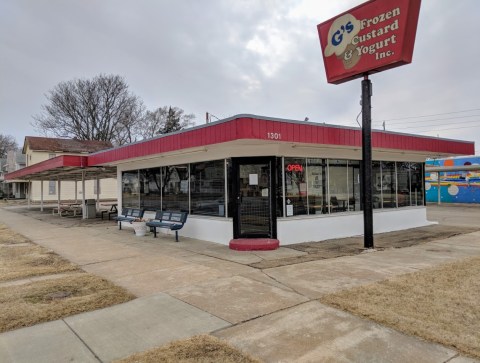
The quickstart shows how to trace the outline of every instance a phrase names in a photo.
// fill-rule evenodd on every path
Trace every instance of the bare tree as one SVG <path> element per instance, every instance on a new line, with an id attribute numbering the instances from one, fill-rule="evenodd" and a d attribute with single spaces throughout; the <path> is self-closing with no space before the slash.
<path id="1" fill-rule="evenodd" d="M 164 106 L 152 111 L 147 111 L 145 116 L 139 124 L 140 126 L 138 132 L 143 138 L 148 138 L 177 131 L 194 125 L 195 114 L 185 114 L 183 109 L 176 107 Z"/>
<path id="2" fill-rule="evenodd" d="M 18 145 L 14 137 L 10 135 L 6 135 L 0 134 L 0 158 L 5 158 L 7 154 L 8 151 L 12 150 L 16 150 L 18 149 Z"/>
<path id="3" fill-rule="evenodd" d="M 136 129 L 136 125 L 143 117 L 144 111 L 143 102 L 136 96 L 129 92 L 127 83 L 123 78 L 117 75 L 102 75 L 89 79 L 77 79 L 66 82 L 61 82 L 46 94 L 48 104 L 42 106 L 42 114 L 34 116 L 33 126 L 39 131 L 47 135 L 62 137 L 76 138 L 82 140 L 95 140 L 110 141 L 115 144 L 119 145 L 136 140 L 136 135 L 131 131 Z"/>

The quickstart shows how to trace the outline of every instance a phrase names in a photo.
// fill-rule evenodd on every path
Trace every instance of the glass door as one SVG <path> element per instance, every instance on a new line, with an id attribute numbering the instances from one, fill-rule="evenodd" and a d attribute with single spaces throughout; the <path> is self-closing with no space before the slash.
<path id="1" fill-rule="evenodd" d="M 275 200 L 273 190 L 275 192 L 272 169 L 274 166 L 273 158 L 238 158 L 233 159 L 234 173 L 234 189 L 236 197 L 236 205 L 234 219 L 234 238 L 276 238 L 276 220 L 273 213 L 275 204 Z"/>

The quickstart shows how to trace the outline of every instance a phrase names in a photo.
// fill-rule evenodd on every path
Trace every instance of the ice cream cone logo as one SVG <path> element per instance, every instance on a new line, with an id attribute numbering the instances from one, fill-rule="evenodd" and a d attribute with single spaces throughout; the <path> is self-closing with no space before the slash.
<path id="1" fill-rule="evenodd" d="M 352 15 L 350 14 L 346 14 L 334 20 L 328 32 L 328 43 L 324 51 L 325 58 L 331 56 L 334 54 L 343 62 L 345 68 L 348 69 L 354 67 L 360 59 L 360 55 L 355 51 L 355 47 L 352 43 L 353 38 L 358 34 L 361 28 L 361 22 Z"/>

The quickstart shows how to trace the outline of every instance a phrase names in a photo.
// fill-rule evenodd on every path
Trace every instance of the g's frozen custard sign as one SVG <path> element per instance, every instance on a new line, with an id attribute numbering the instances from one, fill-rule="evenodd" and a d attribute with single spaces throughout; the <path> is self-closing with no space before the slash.
<path id="1" fill-rule="evenodd" d="M 420 5 L 420 0 L 373 0 L 359 6 L 330 20 L 318 25 L 318 29 L 328 82 L 338 84 L 370 73 L 382 71 L 391 68 L 410 63 L 412 58 Z"/>

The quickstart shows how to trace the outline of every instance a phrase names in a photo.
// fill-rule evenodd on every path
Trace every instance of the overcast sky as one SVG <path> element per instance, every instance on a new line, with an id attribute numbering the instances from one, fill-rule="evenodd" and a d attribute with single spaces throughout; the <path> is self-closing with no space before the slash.
<path id="1" fill-rule="evenodd" d="M 358 126 L 355 120 L 360 110 L 361 80 L 356 80 L 339 85 L 327 84 L 316 25 L 363 2 L 351 0 L 324 1 L 318 0 L 130 0 L 0 0 L 0 133 L 13 135 L 21 146 L 26 135 L 38 135 L 31 125 L 33 115 L 39 114 L 47 92 L 60 82 L 80 78 L 91 78 L 101 73 L 118 74 L 124 77 L 133 93 L 142 98 L 147 108 L 152 110 L 163 105 L 177 106 L 196 115 L 197 124 L 204 123 L 206 110 L 219 118 L 245 113 L 297 120 L 307 117 L 313 122 Z M 373 84 L 372 112 L 373 126 L 380 129 L 384 119 L 388 130 L 476 141 L 476 154 L 480 154 L 480 46 L 478 40 L 478 25 L 480 21 L 480 0 L 423 0 L 417 32 L 415 50 L 412 64 L 371 76 Z"/>

